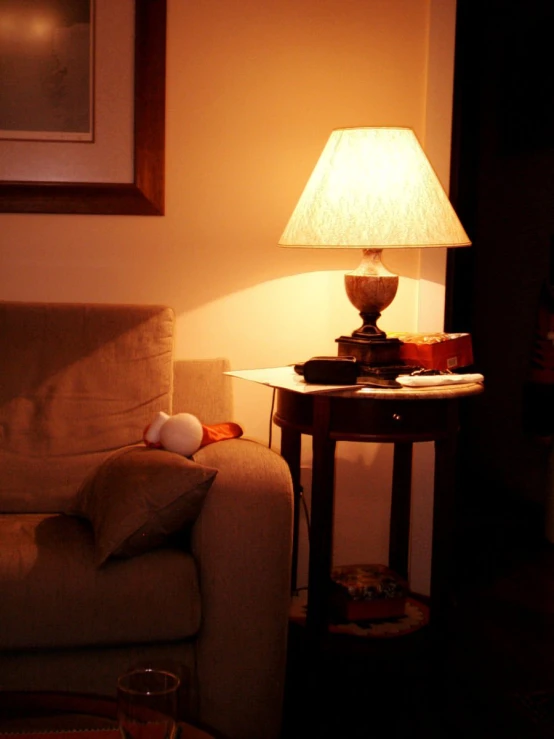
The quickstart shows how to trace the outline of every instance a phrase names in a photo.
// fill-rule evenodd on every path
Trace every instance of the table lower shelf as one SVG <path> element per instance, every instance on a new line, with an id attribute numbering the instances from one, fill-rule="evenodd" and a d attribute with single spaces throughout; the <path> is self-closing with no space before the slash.
<path id="1" fill-rule="evenodd" d="M 374 619 L 356 622 L 339 622 L 335 620 L 329 624 L 329 633 L 373 639 L 397 637 L 409 634 L 419 630 L 428 624 L 429 618 L 429 611 L 428 606 L 413 596 L 406 598 L 405 614 L 399 618 L 387 619 Z M 307 605 L 307 590 L 300 590 L 297 595 L 293 595 L 289 614 L 290 622 L 305 626 Z"/>

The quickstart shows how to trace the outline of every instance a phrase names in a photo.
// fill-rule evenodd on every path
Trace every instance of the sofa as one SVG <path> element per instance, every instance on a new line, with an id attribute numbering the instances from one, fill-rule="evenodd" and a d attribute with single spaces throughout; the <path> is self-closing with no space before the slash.
<path id="1" fill-rule="evenodd" d="M 117 676 L 130 666 L 148 664 L 170 667 L 181 674 L 188 709 L 198 721 L 233 739 L 276 739 L 280 732 L 286 662 L 292 538 L 292 485 L 289 470 L 281 456 L 245 434 L 205 444 L 189 457 L 145 445 L 144 432 L 158 414 L 192 413 L 205 425 L 234 421 L 228 364 L 224 359 L 178 360 L 174 358 L 175 315 L 168 306 L 0 302 L 0 690 L 49 690 L 115 695 Z"/>

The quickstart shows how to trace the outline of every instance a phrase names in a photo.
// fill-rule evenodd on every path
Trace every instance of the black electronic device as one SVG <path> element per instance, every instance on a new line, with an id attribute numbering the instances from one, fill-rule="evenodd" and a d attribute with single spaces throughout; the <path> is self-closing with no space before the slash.
<path id="1" fill-rule="evenodd" d="M 423 372 L 421 367 L 402 364 L 380 365 L 367 365 L 360 362 L 353 356 L 318 356 L 294 365 L 294 369 L 297 374 L 302 375 L 307 383 L 326 385 L 363 385 L 394 388 L 402 386 L 394 380 L 400 374 L 414 374 Z"/>
<path id="2" fill-rule="evenodd" d="M 320 356 L 322 357 L 313 357 L 305 362 L 294 365 L 294 368 L 297 373 L 302 375 L 307 383 L 327 385 L 355 385 L 360 371 L 360 367 L 356 359 L 352 357 Z"/>
<path id="3" fill-rule="evenodd" d="M 360 376 L 363 377 L 387 379 L 394 379 L 400 374 L 412 374 L 423 369 L 419 366 L 402 364 L 374 365 L 370 365 L 360 364 Z"/>
<path id="4" fill-rule="evenodd" d="M 357 378 L 357 384 L 361 386 L 373 387 L 389 389 L 402 388 L 402 385 L 394 379 L 373 375 L 374 376 L 366 375 L 362 375 Z"/>

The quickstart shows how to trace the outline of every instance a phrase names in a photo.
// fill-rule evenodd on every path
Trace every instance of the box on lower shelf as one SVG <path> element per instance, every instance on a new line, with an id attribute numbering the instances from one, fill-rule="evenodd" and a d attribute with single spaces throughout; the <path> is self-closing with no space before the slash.
<path id="1" fill-rule="evenodd" d="M 331 570 L 332 587 L 331 596 L 331 607 L 339 618 L 350 621 L 359 621 L 371 619 L 383 619 L 400 617 L 404 615 L 408 590 L 408 584 L 388 567 L 376 564 L 339 565 Z"/>

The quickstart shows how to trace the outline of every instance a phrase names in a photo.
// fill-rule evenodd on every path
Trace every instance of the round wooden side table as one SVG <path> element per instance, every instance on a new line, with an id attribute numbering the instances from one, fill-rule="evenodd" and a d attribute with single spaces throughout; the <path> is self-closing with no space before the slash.
<path id="1" fill-rule="evenodd" d="M 472 383 L 463 385 L 392 389 L 371 388 L 338 390 L 319 393 L 301 393 L 278 388 L 274 421 L 281 429 L 281 453 L 290 468 L 295 491 L 294 544 L 292 581 L 295 588 L 298 550 L 298 526 L 301 494 L 300 473 L 301 435 L 311 435 L 313 444 L 311 514 L 306 633 L 310 641 L 320 641 L 326 636 L 329 613 L 329 585 L 333 546 L 335 450 L 337 441 L 394 443 L 390 526 L 389 567 L 409 581 L 408 564 L 410 525 L 412 458 L 413 443 L 434 441 L 435 453 L 430 603 L 430 626 L 437 630 L 444 621 L 448 604 L 448 582 L 452 555 L 456 443 L 460 420 L 460 400 L 483 393 L 483 384 Z"/>

